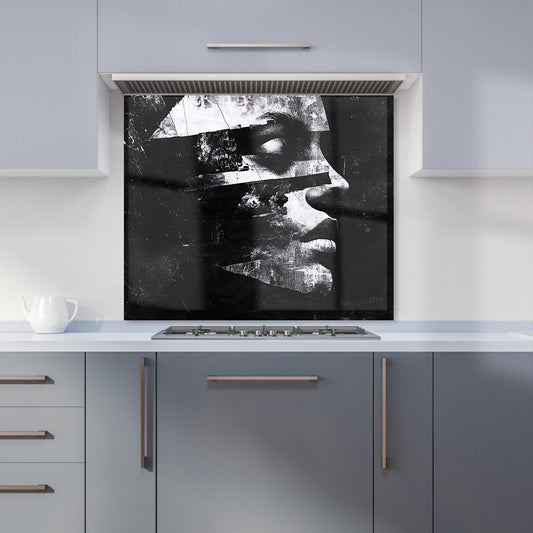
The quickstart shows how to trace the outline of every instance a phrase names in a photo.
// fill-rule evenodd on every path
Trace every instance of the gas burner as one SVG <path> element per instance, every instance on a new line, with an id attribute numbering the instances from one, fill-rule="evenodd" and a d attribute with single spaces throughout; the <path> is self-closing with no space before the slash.
<path id="1" fill-rule="evenodd" d="M 161 331 L 156 335 L 164 334 L 165 338 L 170 337 L 174 338 L 179 337 L 203 337 L 226 335 L 230 336 L 233 334 L 231 326 L 220 326 L 204 327 L 201 325 L 195 327 L 185 326 L 171 326 L 166 329 Z M 151 338 L 156 338 L 155 336 Z"/>
<path id="2" fill-rule="evenodd" d="M 155 334 L 151 339 L 208 339 L 212 338 L 223 339 L 227 338 L 244 339 L 267 339 L 290 338 L 312 339 L 323 338 L 365 339 L 380 340 L 379 336 L 357 326 L 342 326 L 338 327 L 320 326 L 271 326 L 265 325 L 259 326 L 255 325 L 247 326 L 212 326 L 206 327 L 200 326 L 171 326 Z"/>
<path id="3" fill-rule="evenodd" d="M 344 336 L 348 335 L 352 336 L 355 335 L 360 336 L 360 335 L 364 336 L 371 333 L 361 328 L 356 326 L 352 327 L 330 327 L 326 325 L 325 327 L 304 326 L 297 328 L 300 335 L 329 336 Z"/>

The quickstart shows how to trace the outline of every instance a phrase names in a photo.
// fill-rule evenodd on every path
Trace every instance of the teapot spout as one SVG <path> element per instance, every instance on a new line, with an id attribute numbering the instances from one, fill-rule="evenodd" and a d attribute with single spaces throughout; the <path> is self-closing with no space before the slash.
<path id="1" fill-rule="evenodd" d="M 20 296 L 20 299 L 23 311 L 25 315 L 28 320 L 30 319 L 30 313 L 27 307 L 27 305 L 23 296 Z"/>

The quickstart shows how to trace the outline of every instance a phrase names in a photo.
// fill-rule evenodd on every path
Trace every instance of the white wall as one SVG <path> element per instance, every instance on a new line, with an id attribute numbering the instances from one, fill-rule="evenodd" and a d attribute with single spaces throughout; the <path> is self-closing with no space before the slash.
<path id="1" fill-rule="evenodd" d="M 397 320 L 533 320 L 533 180 L 525 178 L 407 178 L 407 162 L 399 156 L 408 152 L 405 145 L 408 136 L 402 127 L 396 140 L 397 161 L 395 231 L 395 315 Z M 119 94 L 112 96 L 111 177 L 104 179 L 20 179 L 4 178 L 0 180 L 0 320 L 24 320 L 18 299 L 18 295 L 57 294 L 78 299 L 81 305 L 78 319 L 122 320 L 123 315 L 123 197 L 122 100 Z M 405 108 L 401 96 L 397 103 L 397 123 L 403 123 Z"/>

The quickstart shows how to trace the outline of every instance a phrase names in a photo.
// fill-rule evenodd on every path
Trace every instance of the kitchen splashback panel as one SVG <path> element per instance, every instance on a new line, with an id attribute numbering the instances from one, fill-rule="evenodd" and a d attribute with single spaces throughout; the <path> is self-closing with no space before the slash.
<path id="1" fill-rule="evenodd" d="M 126 96 L 125 117 L 125 319 L 217 320 L 234 319 L 393 319 L 392 213 L 393 99 L 388 96 L 247 95 L 199 95 L 169 96 L 153 94 Z"/>

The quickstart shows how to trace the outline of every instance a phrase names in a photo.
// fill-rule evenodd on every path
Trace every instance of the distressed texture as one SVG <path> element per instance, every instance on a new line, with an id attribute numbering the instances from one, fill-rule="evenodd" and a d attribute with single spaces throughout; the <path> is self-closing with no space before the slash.
<path id="1" fill-rule="evenodd" d="M 200 133 L 239 128 L 268 123 L 268 115 L 274 113 L 286 113 L 288 109 L 294 114 L 304 120 L 309 131 L 322 131 L 328 129 L 327 121 L 320 97 L 313 96 L 261 95 L 187 95 L 173 108 L 154 133 L 153 138 L 196 135 Z M 174 127 L 167 127 L 171 122 Z"/>
<path id="2" fill-rule="evenodd" d="M 126 314 L 128 318 L 246 317 L 282 318 L 289 317 L 370 318 L 373 314 L 385 319 L 392 311 L 391 245 L 392 197 L 391 100 L 382 97 L 360 98 L 277 95 L 189 95 L 182 98 L 149 95 L 128 98 L 126 122 Z"/>

